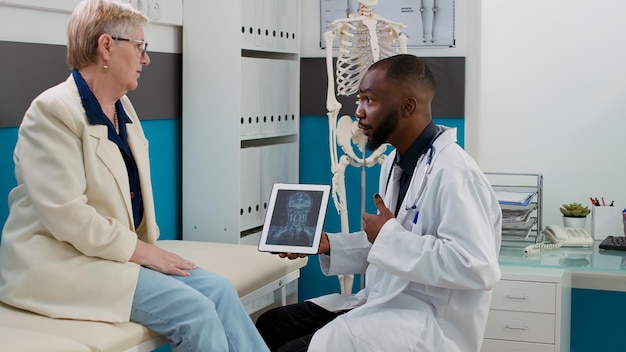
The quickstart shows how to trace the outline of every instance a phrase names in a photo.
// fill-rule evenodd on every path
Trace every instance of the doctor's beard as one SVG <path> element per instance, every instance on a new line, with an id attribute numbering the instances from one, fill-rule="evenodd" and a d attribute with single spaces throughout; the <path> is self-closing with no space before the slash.
<path id="1" fill-rule="evenodd" d="M 369 150 L 373 151 L 380 147 L 382 144 L 387 143 L 389 137 L 395 130 L 398 126 L 399 122 L 399 117 L 394 113 L 390 113 L 384 117 L 380 126 L 373 130 L 367 141 L 366 146 Z"/>

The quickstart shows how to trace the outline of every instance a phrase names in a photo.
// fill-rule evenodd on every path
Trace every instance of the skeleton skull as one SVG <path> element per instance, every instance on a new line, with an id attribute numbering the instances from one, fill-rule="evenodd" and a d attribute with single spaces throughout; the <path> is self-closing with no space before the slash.
<path id="1" fill-rule="evenodd" d="M 289 197 L 288 201 L 287 208 L 289 227 L 301 229 L 306 226 L 307 218 L 312 206 L 312 200 L 310 196 L 306 193 L 302 192 L 297 192 Z"/>

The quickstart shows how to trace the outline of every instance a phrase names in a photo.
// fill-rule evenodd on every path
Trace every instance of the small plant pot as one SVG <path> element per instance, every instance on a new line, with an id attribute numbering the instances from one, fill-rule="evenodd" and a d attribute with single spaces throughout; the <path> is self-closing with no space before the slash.
<path id="1" fill-rule="evenodd" d="M 565 217 L 564 215 L 563 219 L 563 223 L 565 227 L 568 227 L 585 228 L 587 218 L 585 217 Z"/>

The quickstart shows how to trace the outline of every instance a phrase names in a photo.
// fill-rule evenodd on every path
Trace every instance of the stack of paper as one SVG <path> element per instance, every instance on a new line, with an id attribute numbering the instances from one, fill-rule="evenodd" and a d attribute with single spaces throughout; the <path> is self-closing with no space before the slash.
<path id="1" fill-rule="evenodd" d="M 534 195 L 534 192 L 524 192 L 506 191 L 496 190 L 495 193 L 498 200 L 500 204 L 511 205 L 527 206 Z"/>
<path id="2" fill-rule="evenodd" d="M 519 223 L 527 223 L 530 217 L 530 214 L 537 208 L 534 206 L 530 206 L 528 207 L 503 207 L 502 209 L 503 221 L 503 225 L 508 223 L 512 224 Z"/>

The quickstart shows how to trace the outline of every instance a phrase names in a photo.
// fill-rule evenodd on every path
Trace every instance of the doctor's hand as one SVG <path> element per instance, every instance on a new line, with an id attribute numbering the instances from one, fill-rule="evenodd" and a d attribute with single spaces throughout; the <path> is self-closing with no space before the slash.
<path id="1" fill-rule="evenodd" d="M 191 275 L 185 270 L 191 270 L 196 269 L 196 265 L 189 261 L 173 253 L 164 250 L 155 245 L 137 239 L 137 242 L 135 250 L 129 261 L 139 264 L 143 266 L 165 274 L 170 274 L 180 276 L 187 276 Z"/>
<path id="2" fill-rule="evenodd" d="M 323 231 L 322 232 L 318 249 L 318 254 L 329 254 L 330 252 L 330 245 L 327 234 Z M 293 259 L 302 258 L 307 256 L 307 254 L 293 253 L 278 253 L 279 257 L 283 258 L 287 258 L 293 260 Z"/>
<path id="3" fill-rule="evenodd" d="M 367 235 L 368 241 L 373 244 L 377 237 L 381 228 L 389 219 L 394 218 L 393 214 L 385 205 L 383 200 L 377 192 L 374 196 L 374 204 L 378 210 L 378 214 L 372 214 L 364 213 L 362 217 L 363 223 L 363 228 Z"/>

